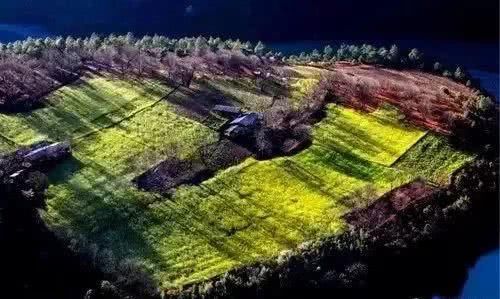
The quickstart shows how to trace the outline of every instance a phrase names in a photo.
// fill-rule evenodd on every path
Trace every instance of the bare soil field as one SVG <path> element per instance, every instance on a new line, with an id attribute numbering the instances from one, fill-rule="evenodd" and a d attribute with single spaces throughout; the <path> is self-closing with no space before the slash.
<path id="1" fill-rule="evenodd" d="M 453 122 L 463 120 L 464 107 L 467 99 L 476 95 L 474 90 L 444 77 L 422 72 L 410 70 L 392 70 L 374 66 L 353 64 L 343 62 L 335 64 L 333 69 L 335 84 L 336 95 L 342 99 L 345 105 L 371 112 L 385 102 L 399 108 L 409 122 L 441 134 L 450 134 Z"/>
<path id="2" fill-rule="evenodd" d="M 365 208 L 355 209 L 344 216 L 344 219 L 350 224 L 357 227 L 361 227 L 370 231 L 376 229 L 388 222 L 395 220 L 398 214 L 403 212 L 406 209 L 411 206 L 424 203 L 432 198 L 430 195 L 439 190 L 439 189 L 424 182 L 417 180 L 397 188 L 394 190 L 387 193 Z"/>

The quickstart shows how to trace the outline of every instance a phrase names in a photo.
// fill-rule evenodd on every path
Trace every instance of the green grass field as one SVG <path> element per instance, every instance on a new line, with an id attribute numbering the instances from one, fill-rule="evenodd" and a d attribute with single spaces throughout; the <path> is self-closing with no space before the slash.
<path id="1" fill-rule="evenodd" d="M 272 97 L 269 95 L 263 94 L 253 81 L 246 79 L 238 79 L 217 78 L 214 80 L 209 80 L 206 83 L 206 87 L 221 95 L 227 99 L 229 99 L 235 104 L 252 111 L 262 111 L 266 108 L 269 107 L 272 102 Z"/>
<path id="2" fill-rule="evenodd" d="M 142 163 L 149 155 L 168 147 L 165 141 L 150 132 L 170 132 L 174 130 L 166 125 L 176 123 L 178 133 L 178 144 L 187 145 L 179 151 L 186 153 L 209 134 L 188 121 L 169 120 L 168 110 L 153 122 L 156 127 L 140 127 L 164 106 L 160 105 L 150 111 L 141 113 L 120 124 L 119 128 L 106 129 L 76 144 L 74 148 L 75 159 L 59 167 L 50 178 L 54 183 L 49 190 L 48 209 L 45 219 L 53 226 L 71 229 L 86 236 L 103 248 L 108 248 L 119 258 L 137 258 L 149 265 L 156 278 L 169 287 L 208 278 L 236 266 L 275 255 L 306 240 L 339 232 L 344 226 L 339 217 L 348 210 L 336 201 L 354 190 L 373 184 L 381 193 L 412 178 L 397 170 L 370 161 L 351 153 L 339 151 L 332 138 L 337 136 L 326 134 L 322 122 L 316 128 L 314 146 L 295 156 L 264 161 L 248 160 L 242 164 L 226 170 L 199 186 L 180 188 L 169 202 L 135 190 L 129 182 L 131 178 L 154 163 Z M 352 110 L 331 106 L 328 117 L 324 122 L 332 132 L 349 121 L 360 121 L 352 115 L 363 117 Z M 405 148 L 420 136 L 409 130 L 409 137 L 396 140 L 387 139 L 390 143 L 399 142 L 398 148 Z M 350 145 L 365 137 L 360 134 L 350 136 Z M 363 129 L 382 130 L 386 125 L 381 124 Z M 371 151 L 366 151 L 365 157 L 378 157 Z M 365 116 L 375 122 L 375 116 Z M 139 166 L 133 167 L 137 161 L 141 161 Z"/>
<path id="3" fill-rule="evenodd" d="M 332 150 L 349 153 L 369 161 L 379 163 L 388 166 L 392 164 L 396 159 L 404 153 L 421 138 L 425 135 L 425 132 L 416 128 L 404 125 L 398 122 L 393 117 L 393 111 L 389 110 L 378 110 L 368 115 L 351 109 L 333 108 L 330 111 L 331 116 L 321 124 L 317 131 L 318 138 L 323 140 L 322 145 Z"/>
<path id="4" fill-rule="evenodd" d="M 27 145 L 42 140 L 59 140 L 68 139 L 109 125 L 126 117 L 131 113 L 146 106 L 151 105 L 173 89 L 169 87 L 159 84 L 153 81 L 145 81 L 121 80 L 109 76 L 105 77 L 88 75 L 90 76 L 71 85 L 63 87 L 50 95 L 48 106 L 30 113 L 0 114 L 0 134 L 20 145 Z"/>
<path id="5" fill-rule="evenodd" d="M 291 69 L 296 73 L 292 78 L 290 83 L 290 97 L 294 103 L 299 103 L 305 99 L 310 95 L 319 81 L 326 71 L 318 68 L 302 66 L 297 66 Z"/>
<path id="6" fill-rule="evenodd" d="M 441 151 L 443 139 L 424 137 L 425 132 L 399 123 L 391 110 L 380 110 L 370 114 L 364 114 L 351 109 L 332 105 L 328 107 L 327 117 L 315 126 L 313 146 L 294 156 L 262 161 L 251 159 L 223 171 L 198 186 L 187 186 L 177 189 L 170 200 L 137 190 L 131 183 L 131 179 L 167 157 L 176 156 L 181 158 L 191 155 L 197 147 L 216 139 L 216 133 L 198 122 L 177 115 L 169 104 L 157 101 L 170 89 L 152 82 L 141 83 L 98 77 L 81 84 L 67 86 L 54 94 L 53 106 L 27 114 L 1 115 L 0 134 L 23 144 L 48 137 L 55 140 L 73 138 L 73 158 L 59 165 L 50 174 L 51 184 L 47 193 L 47 210 L 42 215 L 50 227 L 83 236 L 116 259 L 131 258 L 142 262 L 163 287 L 172 287 L 209 278 L 238 266 L 274 256 L 307 240 L 340 232 L 345 228 L 340 216 L 349 210 L 339 202 L 343 197 L 370 184 L 381 194 L 408 181 L 423 173 L 432 173 L 435 161 L 447 166 L 441 170 L 448 173 L 461 165 L 468 157 L 451 149 L 438 160 L 434 156 L 436 152 L 419 149 L 424 142 Z M 258 99 L 255 94 L 242 87 L 231 91 L 231 85 L 220 86 L 216 81 L 215 86 L 251 105 Z M 102 99 L 105 103 L 102 109 L 96 109 Z M 395 167 L 390 165 L 404 154 Z"/>
<path id="7" fill-rule="evenodd" d="M 403 155 L 393 166 L 407 172 L 413 172 L 426 179 L 439 183 L 446 183 L 450 174 L 464 164 L 474 159 L 475 155 L 455 150 L 451 146 L 445 138 L 430 133 L 423 138 L 410 150 Z"/>

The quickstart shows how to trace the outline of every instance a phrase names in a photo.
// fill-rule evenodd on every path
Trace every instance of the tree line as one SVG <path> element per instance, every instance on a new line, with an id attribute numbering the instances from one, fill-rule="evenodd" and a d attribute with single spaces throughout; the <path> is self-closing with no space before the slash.
<path id="1" fill-rule="evenodd" d="M 463 67 L 459 66 L 455 68 L 446 67 L 441 63 L 437 61 L 434 62 L 426 58 L 423 52 L 416 48 L 405 50 L 400 49 L 396 44 L 389 47 L 379 47 L 368 44 L 356 45 L 351 45 L 343 44 L 336 49 L 329 45 L 325 46 L 322 52 L 316 49 L 309 53 L 303 52 L 298 55 L 292 55 L 283 59 L 291 63 L 317 63 L 321 62 L 330 63 L 334 63 L 338 61 L 345 61 L 355 63 L 378 65 L 393 68 L 416 69 L 431 72 L 454 80 L 470 86 L 473 84 L 471 77 Z"/>
<path id="2" fill-rule="evenodd" d="M 203 37 L 172 39 L 157 35 L 138 38 L 129 33 L 125 35 L 116 35 L 102 36 L 95 34 L 85 38 L 62 37 L 32 38 L 0 45 L 0 110 L 29 110 L 43 103 L 43 97 L 53 90 L 80 77 L 84 71 L 105 71 L 123 75 L 133 75 L 141 77 L 154 77 L 189 86 L 196 70 L 202 69 L 207 72 L 238 73 L 243 67 L 251 71 L 264 66 L 275 59 L 262 42 L 254 43 L 237 40 L 225 40 L 213 37 L 207 38 Z"/>

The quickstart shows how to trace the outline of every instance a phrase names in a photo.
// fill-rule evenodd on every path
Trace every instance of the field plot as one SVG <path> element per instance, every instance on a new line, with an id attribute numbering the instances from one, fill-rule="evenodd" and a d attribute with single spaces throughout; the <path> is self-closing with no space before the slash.
<path id="1" fill-rule="evenodd" d="M 272 102 L 272 97 L 262 92 L 255 84 L 255 83 L 247 79 L 238 79 L 216 78 L 216 80 L 210 80 L 205 83 L 205 87 L 215 92 L 220 94 L 227 99 L 232 100 L 233 104 L 238 105 L 244 108 L 254 111 L 262 111 L 270 106 Z"/>
<path id="2" fill-rule="evenodd" d="M 13 145 L 13 143 L 7 140 L 4 140 L 0 139 L 0 155 L 11 151 L 15 149 L 15 145 Z"/>
<path id="3" fill-rule="evenodd" d="M 314 89 L 314 88 L 321 78 L 327 71 L 318 68 L 302 66 L 297 66 L 290 69 L 294 74 L 291 79 L 290 92 L 290 96 L 294 103 L 299 103 L 305 99 Z"/>
<path id="4" fill-rule="evenodd" d="M 1 116 L 0 133 L 22 144 L 48 137 L 57 140 L 73 137 L 73 158 L 63 163 L 50 173 L 47 207 L 44 218 L 50 227 L 86 238 L 106 260 L 96 262 L 103 265 L 103 271 L 112 271 L 123 258 L 141 262 L 163 287 L 174 287 L 212 277 L 235 267 L 271 257 L 306 240 L 341 232 L 346 227 L 341 216 L 350 209 L 341 204 L 343 198 L 370 184 L 379 195 L 420 175 L 411 163 L 404 163 L 404 159 L 415 159 L 431 167 L 435 152 L 418 149 L 426 141 L 425 132 L 399 122 L 397 113 L 383 108 L 367 115 L 345 107 L 329 105 L 326 118 L 315 126 L 313 145 L 295 156 L 259 161 L 250 158 L 238 165 L 224 170 L 197 186 L 185 186 L 177 189 L 170 199 L 137 190 L 130 180 L 168 157 L 186 158 L 199 147 L 216 140 L 217 133 L 197 121 L 175 113 L 183 101 L 191 101 L 189 93 L 177 91 L 172 95 L 175 101 L 157 102 L 171 89 L 152 82 L 142 84 L 98 77 L 78 85 L 71 85 L 57 92 L 52 101 L 53 105 L 30 114 Z M 211 89 L 250 109 L 256 109 L 271 99 L 243 83 L 217 81 L 209 84 Z M 443 172 L 451 172 L 465 161 L 450 148 L 438 163 L 445 165 Z M 65 93 L 68 99 L 55 100 L 58 93 Z M 409 153 L 399 160 L 396 167 L 390 166 L 410 148 Z M 98 109 L 100 100 L 107 103 Z"/>
<path id="5" fill-rule="evenodd" d="M 403 155 L 394 165 L 394 167 L 408 172 L 413 172 L 426 179 L 439 183 L 446 183 L 450 174 L 464 164 L 474 159 L 475 155 L 455 150 L 451 146 L 445 137 L 440 136 L 433 134 L 429 134 L 423 138 L 410 150 Z"/>
<path id="6" fill-rule="evenodd" d="M 167 157 L 180 153 L 187 155 L 205 142 L 210 142 L 215 135 L 212 131 L 169 112 L 167 105 L 158 105 L 149 110 L 144 111 L 123 122 L 119 126 L 103 130 L 76 143 L 73 148 L 73 159 L 57 167 L 50 175 L 52 184 L 48 191 L 46 221 L 54 228 L 70 229 L 101 246 L 111 249 L 115 257 L 146 257 L 154 259 L 147 241 L 157 240 L 148 234 L 148 229 L 155 224 L 160 224 L 166 232 L 171 224 L 167 219 L 155 218 L 148 204 L 158 200 L 151 194 L 140 192 L 130 183 L 131 179 Z M 154 264 L 160 266 L 161 259 Z M 144 240 L 150 236 L 151 240 Z"/>
<path id="7" fill-rule="evenodd" d="M 402 172 L 365 159 L 371 152 L 361 157 L 353 153 L 339 151 L 335 140 L 321 128 L 325 122 L 330 130 L 335 130 L 335 119 L 343 124 L 360 119 L 350 118 L 352 110 L 334 106 L 329 107 L 329 117 L 317 126 L 314 146 L 295 156 L 264 161 L 249 160 L 235 167 L 225 170 L 212 179 L 197 186 L 179 188 L 170 201 L 162 200 L 152 195 L 136 191 L 126 178 L 145 169 L 148 163 L 142 167 L 129 167 L 160 149 L 167 148 L 166 138 L 151 136 L 144 130 L 168 133 L 175 130 L 165 124 L 176 123 L 180 146 L 185 139 L 185 146 L 180 152 L 185 152 L 211 135 L 193 123 L 168 119 L 168 111 L 152 123 L 159 123 L 155 129 L 140 128 L 140 124 L 152 116 L 143 113 L 154 113 L 161 105 L 148 112 L 142 112 L 114 128 L 104 130 L 75 145 L 75 157 L 82 168 L 66 173 L 70 165 L 62 165 L 52 176 L 54 183 L 49 190 L 47 220 L 54 227 L 68 227 L 98 244 L 100 248 L 107 248 L 118 258 L 133 258 L 143 261 L 166 288 L 200 280 L 219 274 L 233 267 L 270 257 L 305 240 L 340 232 L 344 225 L 340 216 L 348 210 L 337 201 L 360 187 L 371 184 L 381 193 L 408 181 L 412 177 Z M 405 148 L 421 136 L 409 130 L 408 138 L 388 139 L 388 143 L 399 142 L 398 148 Z M 372 131 L 396 125 L 392 123 L 371 126 Z M 376 123 L 376 117 L 367 115 L 369 120 Z M 364 138 L 360 135 L 349 138 Z"/>
<path id="8" fill-rule="evenodd" d="M 14 141 L 20 145 L 27 145 L 42 140 L 63 140 L 107 126 L 125 117 L 130 113 L 146 105 L 150 105 L 173 89 L 152 81 L 145 81 L 121 80 L 116 78 L 90 75 L 76 83 L 60 88 L 49 96 L 49 106 L 30 113 L 0 114 L 0 134 Z"/>
<path id="9" fill-rule="evenodd" d="M 174 130 L 178 133 L 177 146 L 184 146 L 180 152 L 186 152 L 212 133 L 185 119 L 175 121 L 161 105 L 138 114 L 115 128 L 103 130 L 75 146 L 75 160 L 61 166 L 52 176 L 53 184 L 49 190 L 48 210 L 45 218 L 53 227 L 68 228 L 112 252 L 117 259 L 132 258 L 143 262 L 162 286 L 171 287 L 205 279 L 241 265 L 272 256 L 305 240 L 340 232 L 344 226 L 341 215 L 349 210 L 339 203 L 339 199 L 366 185 L 372 185 L 380 194 L 412 179 L 413 173 L 381 165 L 390 163 L 421 137 L 423 132 L 412 130 L 401 125 L 397 138 L 391 138 L 387 130 L 397 130 L 397 122 L 379 122 L 378 111 L 372 115 L 358 114 L 353 110 L 336 106 L 329 107 L 329 117 L 316 126 L 314 145 L 296 156 L 265 161 L 256 161 L 252 159 L 222 172 L 199 186 L 180 187 L 170 201 L 160 199 L 153 195 L 137 191 L 127 179 L 145 169 L 157 159 L 148 160 L 147 156 L 169 147 L 167 135 Z M 357 143 L 367 135 L 376 137 L 380 144 L 377 151 L 356 149 Z M 363 124 L 351 136 L 336 133 L 343 125 Z M 146 119 L 151 119 L 153 113 L 161 116 L 154 120 L 155 128 L 140 128 Z M 150 161 L 141 167 L 142 161 Z"/>
<path id="10" fill-rule="evenodd" d="M 333 106 L 329 109 L 332 116 L 323 122 L 317 130 L 317 137 L 322 141 L 322 145 L 332 150 L 352 154 L 367 160 L 389 166 L 400 156 L 404 153 L 423 136 L 425 132 L 414 127 L 407 126 L 397 121 L 397 114 L 391 109 L 379 109 L 372 113 L 366 114 L 352 109 L 342 108 Z"/>
<path id="11" fill-rule="evenodd" d="M 333 139 L 323 128 L 326 123 L 328 131 L 335 132 L 337 124 L 360 121 L 349 116 L 355 111 L 332 105 L 329 109 L 329 117 L 316 126 L 313 146 L 293 157 L 279 158 L 268 161 L 257 161 L 250 159 L 240 165 L 227 170 L 199 186 L 180 188 L 169 205 L 157 204 L 156 213 L 162 211 L 163 217 L 182 222 L 180 230 L 169 236 L 169 244 L 172 248 L 165 250 L 164 258 L 169 268 L 158 276 L 161 281 L 178 285 L 208 278 L 232 267 L 274 255 L 305 240 L 340 232 L 344 226 L 341 215 L 348 210 L 338 202 L 341 198 L 360 188 L 371 184 L 380 194 L 412 179 L 411 175 L 363 158 L 379 156 L 368 150 L 362 157 L 348 151 L 339 151 L 337 143 L 345 142 L 342 136 L 335 136 L 338 140 Z M 385 139 L 388 144 L 398 143 L 397 148 L 406 148 L 421 137 L 410 129 L 406 137 L 402 132 L 398 139 Z M 375 131 L 394 127 L 395 123 L 376 125 L 376 116 L 364 116 L 373 123 L 371 130 Z M 171 208 L 179 209 L 180 220 L 171 214 Z M 363 135 L 349 137 L 352 143 L 356 139 L 362 139 Z M 387 156 L 397 157 L 388 146 Z M 191 237 L 186 236 L 187 231 L 197 234 Z M 179 243 L 181 239 L 189 244 Z M 183 251 L 178 248 L 191 248 Z"/>

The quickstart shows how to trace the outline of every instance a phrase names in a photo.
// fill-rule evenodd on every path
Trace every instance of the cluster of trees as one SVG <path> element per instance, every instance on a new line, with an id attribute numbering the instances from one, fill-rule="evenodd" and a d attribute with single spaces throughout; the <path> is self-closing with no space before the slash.
<path id="1" fill-rule="evenodd" d="M 264 66 L 266 62 L 275 61 L 276 54 L 268 51 L 263 43 L 254 44 L 237 40 L 225 40 L 211 37 L 207 39 L 203 37 L 175 39 L 157 35 L 137 38 L 130 33 L 125 35 L 111 35 L 104 37 L 94 34 L 85 38 L 65 37 L 29 39 L 0 45 L 0 109 L 29 109 L 41 103 L 43 96 L 62 84 L 76 79 L 86 70 L 115 72 L 122 75 L 153 76 L 172 80 L 177 83 L 189 86 L 196 70 L 202 68 L 206 71 L 231 71 L 240 72 L 242 66 L 251 71 Z"/>
<path id="2" fill-rule="evenodd" d="M 258 158 L 265 159 L 281 155 L 289 155 L 303 149 L 312 143 L 312 125 L 320 120 L 326 115 L 325 110 L 325 106 L 331 98 L 328 95 L 328 91 L 324 89 L 322 85 L 318 85 L 303 103 L 299 105 L 292 104 L 288 98 L 276 96 L 271 106 L 263 112 L 263 124 L 255 134 L 255 141 L 256 153 Z"/>
<path id="3" fill-rule="evenodd" d="M 439 277 L 441 282 L 446 269 L 440 269 L 439 259 L 450 257 L 449 244 L 473 244 L 486 235 L 496 241 L 497 237 L 494 213 L 498 207 L 498 156 L 495 160 L 479 159 L 463 169 L 455 175 L 449 188 L 433 194 L 431 200 L 425 205 L 413 205 L 395 219 L 382 227 L 370 231 L 354 228 L 340 235 L 302 244 L 297 249 L 282 252 L 278 258 L 272 261 L 259 263 L 231 271 L 210 281 L 194 285 L 182 290 L 172 290 L 167 293 L 167 297 L 176 298 L 254 298 L 293 297 L 306 289 L 309 296 L 313 293 L 320 297 L 320 289 L 329 289 L 328 294 L 322 293 L 322 297 L 335 295 L 352 298 L 381 295 L 386 298 L 427 295 L 425 287 L 415 282 L 422 282 L 426 276 L 430 284 Z M 482 225 L 488 223 L 489 233 L 475 234 L 474 229 L 486 229 Z M 464 247 L 460 254 L 470 253 Z"/>
<path id="4" fill-rule="evenodd" d="M 321 79 L 315 90 L 329 98 L 329 101 L 338 101 L 350 106 L 363 110 L 369 110 L 374 107 L 379 107 L 381 101 L 377 96 L 381 89 L 387 97 L 399 99 L 391 104 L 401 112 L 400 118 L 422 126 L 422 121 L 429 119 L 438 124 L 439 128 L 451 134 L 456 144 L 464 146 L 473 150 L 487 145 L 493 149 L 497 148 L 499 118 L 498 117 L 498 107 L 491 98 L 477 91 L 469 95 L 465 95 L 459 92 L 454 93 L 443 87 L 441 92 L 433 100 L 422 96 L 416 91 L 410 88 L 404 89 L 388 80 L 382 80 L 380 86 L 374 86 L 363 80 L 354 81 L 344 74 L 337 72 L 332 72 Z M 450 101 L 450 97 L 462 105 L 463 113 L 451 113 L 449 109 L 443 109 L 440 103 Z M 413 113 L 416 107 L 419 111 L 419 116 L 415 117 Z"/>
<path id="5" fill-rule="evenodd" d="M 491 152 L 496 152 L 498 149 L 498 143 L 499 133 L 498 129 L 499 123 L 498 106 L 489 97 L 482 95 L 477 96 L 462 100 L 464 107 L 463 120 L 458 120 L 453 123 L 453 131 L 454 141 L 470 149 L 477 149 L 479 146 Z"/>
<path id="6" fill-rule="evenodd" d="M 397 45 L 393 45 L 389 48 L 383 47 L 377 47 L 369 44 L 357 45 L 351 45 L 343 44 L 336 50 L 328 44 L 321 53 L 317 48 L 310 53 L 303 52 L 298 55 L 293 55 L 283 60 L 292 63 L 313 63 L 322 62 L 333 63 L 339 61 L 346 61 L 354 63 L 372 64 L 386 66 L 384 67 L 418 69 L 435 73 L 447 77 L 451 78 L 459 82 L 470 85 L 472 84 L 469 75 L 462 67 L 458 66 L 454 69 L 447 69 L 439 62 L 432 63 L 425 59 L 424 53 L 416 48 L 404 51 L 400 49 Z"/>

